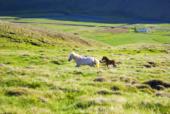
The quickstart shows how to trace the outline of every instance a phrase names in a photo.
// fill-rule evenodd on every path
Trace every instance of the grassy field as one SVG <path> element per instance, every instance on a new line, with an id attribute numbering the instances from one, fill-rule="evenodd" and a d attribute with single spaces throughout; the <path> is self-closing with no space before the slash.
<path id="1" fill-rule="evenodd" d="M 42 19 L 20 19 L 1 17 L 1 20 L 6 20 L 11 22 L 0 21 L 0 106 L 0 113 L 6 114 L 78 114 L 82 113 L 83 114 L 170 114 L 170 89 L 161 85 L 159 90 L 144 83 L 144 82 L 152 80 L 160 80 L 164 82 L 170 83 L 170 24 L 137 24 L 133 25 L 121 24 L 113 24 L 78 22 L 65 21 Z M 107 56 L 118 62 L 122 62 L 115 68 L 107 68 L 103 63 L 99 69 L 86 66 L 76 68 L 74 62 L 68 62 L 68 55 L 72 50 L 80 54 L 93 56 L 99 59 L 103 56 Z M 134 28 L 139 27 L 151 27 L 152 31 L 148 33 L 138 33 L 134 32 Z"/>
<path id="2" fill-rule="evenodd" d="M 80 36 L 80 37 L 101 41 L 104 43 L 110 44 L 110 45 L 114 46 L 126 44 L 143 43 L 169 43 L 170 41 L 170 25 L 168 24 L 117 24 L 99 23 L 89 22 L 69 21 L 55 20 L 39 18 L 19 18 L 19 19 L 15 17 L 1 17 L 0 19 L 5 20 L 11 21 L 12 22 L 21 23 L 30 24 L 34 26 L 42 27 L 49 30 L 56 31 L 64 32 L 68 33 L 72 33 Z M 141 27 L 151 28 L 152 31 L 149 33 L 137 33 L 133 31 L 135 30 L 133 29 Z"/>

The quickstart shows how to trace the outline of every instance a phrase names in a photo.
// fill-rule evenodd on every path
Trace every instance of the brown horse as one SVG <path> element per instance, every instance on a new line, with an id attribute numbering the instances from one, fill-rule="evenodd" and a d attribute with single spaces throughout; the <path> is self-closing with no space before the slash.
<path id="1" fill-rule="evenodd" d="M 104 63 L 108 66 L 106 67 L 109 67 L 109 65 L 113 65 L 111 66 L 116 67 L 116 62 L 113 60 L 109 60 L 109 58 L 105 56 L 104 55 L 101 61 L 99 62 Z"/>

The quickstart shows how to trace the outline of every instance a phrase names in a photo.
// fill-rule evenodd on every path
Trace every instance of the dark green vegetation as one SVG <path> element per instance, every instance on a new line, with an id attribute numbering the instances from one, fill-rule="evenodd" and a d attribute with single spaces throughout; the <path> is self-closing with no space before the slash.
<path id="1" fill-rule="evenodd" d="M 148 85 L 145 82 L 156 79 L 165 82 L 162 84 L 170 82 L 170 37 L 169 24 L 143 25 L 131 25 L 88 23 L 79 22 L 59 21 L 40 19 L 25 19 L 15 20 L 15 18 L 8 18 L 8 20 L 20 24 L 16 24 L 3 21 L 0 21 L 0 105 L 0 113 L 33 114 L 49 114 L 53 113 L 58 114 L 73 114 L 78 113 L 101 114 L 105 113 L 112 114 L 170 114 L 170 88 L 159 84 L 159 90 Z M 99 69 L 86 66 L 75 68 L 75 62 L 67 62 L 68 55 L 72 50 L 80 54 L 94 56 L 100 59 L 104 56 L 114 59 L 118 62 L 121 62 L 117 68 L 113 68 L 107 69 L 103 64 Z M 143 26 L 152 28 L 152 32 L 146 33 L 135 33 L 133 28 Z M 21 24 L 21 22 L 28 23 L 27 25 Z M 7 20 L 6 16 L 5 18 L 0 18 Z"/>
<path id="2" fill-rule="evenodd" d="M 89 0 L 31 0 L 27 1 L 15 0 L 1 0 L 0 3 L 0 14 L 7 15 L 20 14 L 27 13 L 27 16 L 32 14 L 33 13 L 63 13 L 67 15 L 70 14 L 75 14 L 92 15 L 108 17 L 115 17 L 122 18 L 123 20 L 124 17 L 129 18 L 136 18 L 157 19 L 161 19 L 165 20 L 166 19 L 170 19 L 170 13 L 169 15 L 170 5 L 170 1 L 168 0 L 117 0 Z M 48 16 L 47 18 L 53 18 L 49 16 Z M 139 19 L 138 22 L 140 21 Z"/>

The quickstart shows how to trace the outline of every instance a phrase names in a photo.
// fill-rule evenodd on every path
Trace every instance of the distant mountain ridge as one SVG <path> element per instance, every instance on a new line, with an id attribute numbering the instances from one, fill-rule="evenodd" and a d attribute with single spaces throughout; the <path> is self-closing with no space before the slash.
<path id="1" fill-rule="evenodd" d="M 19 11 L 26 11 L 43 12 L 47 12 L 64 13 L 75 14 L 73 13 L 79 14 L 94 15 L 98 16 L 117 17 L 132 17 L 139 18 L 160 19 L 170 19 L 170 0 L 30 0 L 26 1 L 20 0 L 1 0 L 0 3 L 0 15 L 4 15 L 10 13 L 10 14 L 14 14 Z"/>

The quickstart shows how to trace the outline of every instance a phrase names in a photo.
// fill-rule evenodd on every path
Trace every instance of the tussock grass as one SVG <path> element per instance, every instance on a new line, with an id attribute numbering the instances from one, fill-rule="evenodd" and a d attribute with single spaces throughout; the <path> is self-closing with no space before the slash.
<path id="1" fill-rule="evenodd" d="M 56 39 L 59 38 L 50 32 L 38 30 L 25 25 L 7 23 L 7 22 L 1 23 L 0 30 L 0 79 L 0 113 L 33 114 L 33 113 L 42 114 L 50 114 L 54 113 L 61 114 L 76 114 L 74 113 L 101 114 L 105 113 L 112 114 L 166 114 L 170 113 L 169 107 L 170 107 L 169 91 L 170 91 L 167 87 L 162 90 L 156 90 L 145 84 L 143 82 L 149 81 L 155 79 L 170 82 L 170 71 L 169 73 L 170 65 L 169 52 L 170 48 L 169 44 L 165 44 L 160 42 L 144 43 L 138 43 L 122 45 L 114 47 L 103 44 L 101 45 L 97 43 L 96 46 L 90 46 L 85 44 L 80 41 L 80 44 L 76 44 L 78 40 L 74 42 L 66 39 Z M 83 66 L 79 68 L 75 68 L 75 62 L 68 62 L 68 55 L 72 50 L 84 55 L 91 55 L 99 59 L 101 59 L 103 55 L 122 63 L 115 68 L 107 68 L 103 63 L 99 69 L 93 67 Z M 41 45 L 35 45 L 29 42 L 31 41 L 41 43 Z M 144 67 L 149 64 L 154 63 L 155 65 L 151 67 Z M 150 37 L 150 34 L 145 34 L 144 37 Z M 105 36 L 101 36 L 102 40 L 106 40 Z M 108 43 L 114 45 L 111 39 Z M 44 37 L 45 42 L 40 41 Z M 127 36 L 123 33 L 121 37 Z M 90 43 L 91 39 L 86 41 Z M 91 35 L 91 33 L 86 33 Z"/>

